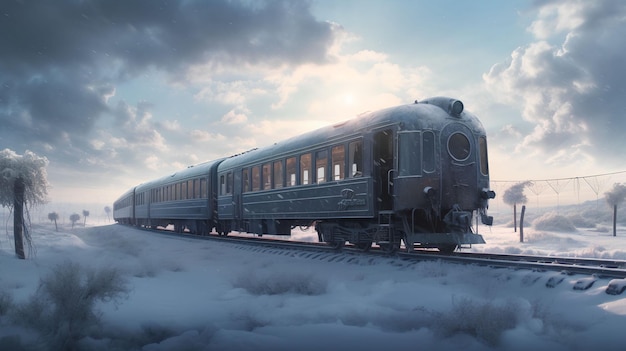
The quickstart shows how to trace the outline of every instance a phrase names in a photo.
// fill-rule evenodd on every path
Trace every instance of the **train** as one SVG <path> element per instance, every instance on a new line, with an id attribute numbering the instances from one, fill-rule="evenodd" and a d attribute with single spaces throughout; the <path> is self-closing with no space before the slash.
<path id="1" fill-rule="evenodd" d="M 490 188 L 486 131 L 477 116 L 465 110 L 463 101 L 447 97 L 434 97 L 407 104 L 366 113 L 350 120 L 316 130 L 264 147 L 192 166 L 167 176 L 138 185 L 125 192 L 114 204 L 114 218 L 117 223 L 150 228 L 169 227 L 178 233 L 227 235 L 234 231 L 260 235 L 290 235 L 295 227 L 315 228 L 319 241 L 338 248 L 348 243 L 365 250 L 375 245 L 391 253 L 399 249 L 434 248 L 448 254 L 461 247 L 486 242 L 478 230 L 479 222 L 490 227 L 494 218 L 487 214 L 489 200 L 497 195 Z"/>

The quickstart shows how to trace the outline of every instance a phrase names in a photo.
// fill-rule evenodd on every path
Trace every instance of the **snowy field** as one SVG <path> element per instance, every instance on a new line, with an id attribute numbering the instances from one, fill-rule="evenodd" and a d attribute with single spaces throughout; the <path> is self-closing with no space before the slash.
<path id="1" fill-rule="evenodd" d="M 546 281 L 555 274 L 457 265 L 438 262 L 409 263 L 393 258 L 344 257 L 336 254 L 312 255 L 273 249 L 251 249 L 238 245 L 163 236 L 113 224 L 88 222 L 73 229 L 66 223 L 55 233 L 54 224 L 44 222 L 33 225 L 32 235 L 36 245 L 36 256 L 24 261 L 15 258 L 10 235 L 2 233 L 0 243 L 0 350 L 52 349 L 57 335 L 39 324 L 15 316 L 34 300 L 41 280 L 49 281 L 53 271 L 79 267 L 82 273 L 115 269 L 124 282 L 125 292 L 95 304 L 100 324 L 83 328 L 67 345 L 80 350 L 423 350 L 625 350 L 626 294 L 614 296 L 604 293 L 609 280 L 600 278 L 589 290 L 577 291 L 572 287 L 583 276 L 568 276 L 554 288 L 546 288 Z M 549 231 L 525 228 L 525 243 L 519 243 L 519 235 L 506 223 L 480 229 L 488 243 L 465 250 L 533 254 L 547 254 L 626 259 L 626 229 L 620 227 L 615 238 L 609 225 L 594 225 L 563 232 L 564 224 L 553 218 L 561 226 Z M 315 237 L 312 231 L 299 233 L 298 237 Z M 540 223 L 542 219 L 535 215 L 531 222 Z"/>

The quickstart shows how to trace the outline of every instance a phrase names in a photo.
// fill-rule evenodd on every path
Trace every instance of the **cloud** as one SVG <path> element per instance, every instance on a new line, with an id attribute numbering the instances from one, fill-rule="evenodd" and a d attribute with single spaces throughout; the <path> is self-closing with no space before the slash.
<path id="1" fill-rule="evenodd" d="M 626 128 L 626 121 L 623 117 L 623 97 L 626 92 L 626 71 L 620 69 L 626 57 L 626 39 L 622 34 L 626 29 L 626 3 L 618 1 L 591 1 L 543 1 L 538 9 L 538 16 L 528 30 L 536 36 L 537 41 L 516 49 L 507 61 L 493 66 L 483 78 L 493 95 L 498 101 L 519 106 L 526 121 L 536 126 L 525 137 L 517 149 L 552 155 L 546 159 L 556 164 L 562 164 L 592 157 L 603 161 L 620 162 L 610 150 L 626 148 L 626 139 L 621 135 Z"/>
<path id="2" fill-rule="evenodd" d="M 75 163 L 77 158 L 87 161 L 99 156 L 107 140 L 92 142 L 94 132 L 109 122 L 108 117 L 113 117 L 119 126 L 133 132 L 110 136 L 119 142 L 108 143 L 111 150 L 123 139 L 122 145 L 153 146 L 162 151 L 168 147 L 159 130 L 176 131 L 179 126 L 176 122 L 158 126 L 139 105 L 137 111 L 130 111 L 125 96 L 117 97 L 118 104 L 110 105 L 119 84 L 138 78 L 150 70 L 164 73 L 171 81 L 180 83 L 194 67 L 211 64 L 224 66 L 253 65 L 295 66 L 306 63 L 323 63 L 328 61 L 329 51 L 334 42 L 332 24 L 316 20 L 312 15 L 307 2 L 277 1 L 258 2 L 238 1 L 197 1 L 177 0 L 156 3 L 150 0 L 116 2 L 103 0 L 38 2 L 8 1 L 3 2 L 0 27 L 0 141 L 4 146 L 19 150 L 28 148 L 41 152 L 56 151 L 50 157 L 52 163 Z M 218 97 L 229 102 L 242 99 L 234 94 L 223 94 Z M 114 154 L 121 155 L 123 150 L 117 150 Z"/>

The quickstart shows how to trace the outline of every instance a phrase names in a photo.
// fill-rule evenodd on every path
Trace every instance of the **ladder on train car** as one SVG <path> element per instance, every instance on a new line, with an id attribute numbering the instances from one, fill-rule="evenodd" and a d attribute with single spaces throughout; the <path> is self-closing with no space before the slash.
<path id="1" fill-rule="evenodd" d="M 393 240 L 393 223 L 394 211 L 384 210 L 386 211 L 378 211 L 378 225 L 376 233 L 374 236 L 374 241 L 379 244 L 390 244 Z"/>

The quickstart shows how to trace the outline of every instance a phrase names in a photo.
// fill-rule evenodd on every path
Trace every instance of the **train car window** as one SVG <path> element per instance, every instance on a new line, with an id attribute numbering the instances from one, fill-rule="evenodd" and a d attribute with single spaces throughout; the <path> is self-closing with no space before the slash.
<path id="1" fill-rule="evenodd" d="M 197 199 L 201 198 L 200 180 L 201 179 L 194 179 L 194 198 L 198 198 Z"/>
<path id="2" fill-rule="evenodd" d="M 179 199 L 180 189 L 179 184 L 177 183 L 173 185 L 173 200 L 175 201 Z"/>
<path id="3" fill-rule="evenodd" d="M 429 131 L 425 131 L 422 136 L 422 143 L 423 151 L 422 149 L 423 161 L 423 170 L 426 172 L 435 172 L 435 136 L 433 132 Z"/>
<path id="4" fill-rule="evenodd" d="M 271 171 L 271 163 L 267 163 L 262 165 L 262 176 L 263 188 L 264 190 L 271 189 L 272 182 Z"/>
<path id="5" fill-rule="evenodd" d="M 286 171 L 287 177 L 286 182 L 287 180 L 287 186 L 295 186 L 296 184 L 296 174 L 297 170 L 296 165 L 296 157 L 286 158 Z"/>
<path id="6" fill-rule="evenodd" d="M 189 199 L 193 199 L 194 197 L 194 193 L 193 180 L 188 180 L 187 183 L 187 198 Z"/>
<path id="7" fill-rule="evenodd" d="M 275 161 L 273 164 L 273 182 L 274 180 L 273 188 L 277 189 L 278 188 L 282 188 L 283 186 L 283 166 L 282 161 Z"/>
<path id="8" fill-rule="evenodd" d="M 360 140 L 349 143 L 348 151 L 349 153 L 348 158 L 349 156 L 348 162 L 350 169 L 349 176 L 350 178 L 362 176 L 362 141 Z"/>
<path id="9" fill-rule="evenodd" d="M 315 164 L 316 164 L 317 183 L 322 183 L 326 181 L 326 171 L 328 164 L 328 152 L 325 150 L 324 150 L 316 152 Z"/>
<path id="10" fill-rule="evenodd" d="M 451 135 L 448 140 L 448 152 L 455 160 L 459 161 L 463 161 L 467 159 L 470 155 L 471 150 L 470 146 L 470 142 L 467 136 L 462 133 L 458 132 Z"/>
<path id="11" fill-rule="evenodd" d="M 248 192 L 250 191 L 250 187 L 249 170 L 248 168 L 242 170 L 242 176 L 243 188 L 243 192 Z"/>
<path id="12" fill-rule="evenodd" d="M 343 145 L 333 146 L 331 153 L 332 163 L 332 180 L 340 180 L 345 178 L 345 146 Z"/>
<path id="13" fill-rule="evenodd" d="M 233 172 L 229 172 L 227 175 L 227 186 L 226 188 L 227 194 L 232 194 L 233 186 Z"/>
<path id="14" fill-rule="evenodd" d="M 201 178 L 200 181 L 200 186 L 201 198 L 208 198 L 208 191 L 207 182 L 207 178 Z"/>
<path id="15" fill-rule="evenodd" d="M 483 135 L 479 139 L 479 146 L 480 168 L 481 172 L 484 176 L 489 174 L 488 165 L 488 161 L 487 146 L 486 139 Z"/>
<path id="16" fill-rule="evenodd" d="M 257 191 L 261 189 L 260 169 L 260 166 L 256 166 L 252 167 L 252 189 L 253 191 Z"/>
<path id="17" fill-rule="evenodd" d="M 182 182 L 181 185 L 181 200 L 186 200 L 187 198 L 187 182 Z"/>
<path id="18" fill-rule="evenodd" d="M 223 175 L 220 175 L 220 195 L 222 195 L 226 194 L 226 182 L 225 175 L 221 174 Z"/>
<path id="19" fill-rule="evenodd" d="M 309 154 L 305 154 L 301 155 L 300 159 L 301 179 L 301 185 L 306 185 L 311 183 L 310 176 L 311 171 L 312 167 L 312 156 L 309 152 Z"/>
<path id="20" fill-rule="evenodd" d="M 412 176 L 421 175 L 421 161 L 420 138 L 421 136 L 419 132 L 402 132 L 398 134 L 398 176 Z"/>

